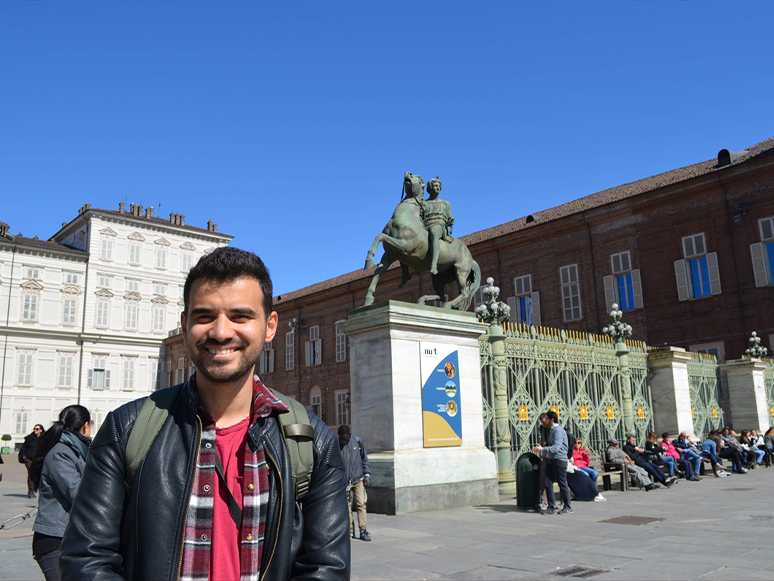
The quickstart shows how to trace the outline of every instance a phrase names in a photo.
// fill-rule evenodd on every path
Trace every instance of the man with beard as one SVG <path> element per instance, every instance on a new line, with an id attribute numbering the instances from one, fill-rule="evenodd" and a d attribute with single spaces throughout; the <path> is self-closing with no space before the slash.
<path id="1" fill-rule="evenodd" d="M 345 472 L 336 438 L 319 418 L 308 411 L 308 424 L 295 423 L 282 428 L 279 415 L 289 413 L 289 408 L 263 384 L 253 369 L 266 341 L 271 341 L 278 327 L 277 313 L 272 311 L 272 283 L 267 269 L 257 255 L 226 246 L 204 256 L 190 272 L 185 283 L 181 325 L 188 353 L 196 366 L 196 373 L 184 384 L 169 389 L 178 391 L 168 408 L 168 415 L 134 474 L 127 470 L 127 442 L 145 400 L 138 400 L 111 411 L 94 440 L 62 544 L 61 579 L 92 579 L 183 580 L 204 579 L 279 580 L 292 578 L 349 579 L 350 557 Z M 286 438 L 290 435 L 312 437 L 313 469 L 306 488 L 294 483 L 295 476 Z"/>

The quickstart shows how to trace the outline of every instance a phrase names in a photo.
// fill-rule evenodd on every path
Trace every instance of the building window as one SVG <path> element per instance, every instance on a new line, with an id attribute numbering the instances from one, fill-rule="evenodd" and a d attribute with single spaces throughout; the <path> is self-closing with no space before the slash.
<path id="1" fill-rule="evenodd" d="M 160 283 L 153 283 L 153 294 L 156 295 L 161 296 L 165 296 L 166 294 L 166 284 Z"/>
<path id="2" fill-rule="evenodd" d="M 36 322 L 38 318 L 38 302 L 39 294 L 32 292 L 26 292 L 23 294 L 22 315 L 22 321 Z"/>
<path id="3" fill-rule="evenodd" d="M 75 285 L 75 286 L 79 285 L 79 273 L 64 272 L 64 284 L 71 285 Z"/>
<path id="4" fill-rule="evenodd" d="M 102 238 L 100 244 L 100 259 L 107 261 L 112 261 L 113 251 L 113 240 L 109 238 Z"/>
<path id="5" fill-rule="evenodd" d="M 93 425 L 92 429 L 95 434 L 99 429 L 103 423 L 105 418 L 105 412 L 103 411 L 95 410 L 92 414 Z"/>
<path id="6" fill-rule="evenodd" d="M 94 355 L 92 361 L 92 369 L 88 369 L 87 380 L 87 387 L 97 390 L 110 389 L 110 371 L 107 367 L 107 355 Z"/>
<path id="7" fill-rule="evenodd" d="M 126 281 L 126 292 L 133 292 L 140 293 L 140 280 L 128 279 Z"/>
<path id="8" fill-rule="evenodd" d="M 96 305 L 95 327 L 107 328 L 109 324 L 110 301 L 106 299 L 98 299 Z"/>
<path id="9" fill-rule="evenodd" d="M 319 335 L 320 327 L 318 326 L 313 326 L 309 328 L 309 340 L 305 344 L 305 363 L 307 367 L 320 365 L 322 352 L 321 340 Z"/>
<path id="10" fill-rule="evenodd" d="M 336 325 L 336 361 L 341 362 L 346 361 L 346 336 L 344 332 Z"/>
<path id="11" fill-rule="evenodd" d="M 711 343 L 707 343 L 691 345 L 688 349 L 690 352 L 707 354 L 715 357 L 718 363 L 724 363 L 725 359 L 725 348 L 723 342 L 715 342 Z"/>
<path id="12" fill-rule="evenodd" d="M 269 342 L 265 342 L 264 345 L 263 350 L 259 359 L 259 374 L 266 374 L 274 372 L 274 354 L 273 341 Z"/>
<path id="13" fill-rule="evenodd" d="M 161 269 L 167 269 L 167 256 L 168 252 L 167 248 L 158 246 L 156 249 L 156 260 L 155 264 L 156 268 Z"/>
<path id="14" fill-rule="evenodd" d="M 188 375 L 189 378 L 195 373 L 196 369 L 195 364 L 194 366 L 193 364 L 189 366 Z"/>
<path id="15" fill-rule="evenodd" d="M 526 275 L 514 278 L 514 282 L 515 296 L 506 299 L 511 311 L 509 320 L 516 323 L 537 326 L 541 325 L 539 292 L 532 290 L 531 275 Z"/>
<path id="16" fill-rule="evenodd" d="M 720 281 L 717 257 L 717 253 L 707 253 L 704 234 L 700 233 L 682 238 L 684 258 L 674 263 L 678 292 L 678 297 L 680 301 L 707 297 L 721 293 Z"/>
<path id="17" fill-rule="evenodd" d="M 761 237 L 761 242 L 750 245 L 756 287 L 764 287 L 774 284 L 774 217 L 770 217 L 759 220 L 759 225 Z"/>
<path id="18" fill-rule="evenodd" d="M 112 282 L 112 278 L 108 275 L 102 274 L 98 274 L 98 286 L 102 288 L 111 288 Z"/>
<path id="19" fill-rule="evenodd" d="M 176 383 L 179 384 L 185 382 L 185 362 L 184 358 L 179 358 L 177 363 L 176 378 L 177 379 Z"/>
<path id="20" fill-rule="evenodd" d="M 153 310 L 153 332 L 163 332 L 165 329 L 165 322 L 166 308 L 162 305 L 154 305 Z"/>
<path id="21" fill-rule="evenodd" d="M 77 303 L 75 297 L 67 296 L 62 299 L 62 324 L 67 325 L 76 325 L 76 317 Z"/>
<path id="22" fill-rule="evenodd" d="M 285 370 L 293 370 L 295 361 L 294 340 L 294 332 L 292 331 L 287 333 L 286 332 L 285 363 Z"/>
<path id="23" fill-rule="evenodd" d="M 29 420 L 29 411 L 17 411 L 15 414 L 15 433 L 21 435 L 27 435 L 27 432 Z"/>
<path id="24" fill-rule="evenodd" d="M 17 351 L 18 362 L 17 373 L 17 385 L 24 386 L 32 386 L 32 376 L 34 356 L 34 352 L 29 350 Z"/>
<path id="25" fill-rule="evenodd" d="M 141 265 L 141 246 L 138 244 L 129 243 L 129 258 L 128 263 L 134 265 Z"/>
<path id="26" fill-rule="evenodd" d="M 139 306 L 137 302 L 132 301 L 128 301 L 125 305 L 125 330 L 137 330 L 138 320 L 138 316 Z"/>
<path id="27" fill-rule="evenodd" d="M 580 320 L 582 316 L 578 278 L 577 264 L 573 264 L 560 267 L 560 277 L 562 289 L 563 313 L 565 322 Z"/>
<path id="28" fill-rule="evenodd" d="M 311 410 L 317 417 L 322 419 L 322 414 L 321 391 L 318 386 L 313 386 L 310 391 L 310 406 Z"/>
<path id="29" fill-rule="evenodd" d="M 31 279 L 36 280 L 40 279 L 40 269 L 36 267 L 29 267 L 29 266 L 25 268 L 25 279 Z"/>
<path id="30" fill-rule="evenodd" d="M 191 270 L 192 264 L 192 253 L 183 251 L 181 255 L 181 272 L 186 273 Z"/>
<path id="31" fill-rule="evenodd" d="M 67 388 L 72 387 L 73 382 L 72 380 L 74 353 L 63 352 L 59 354 L 58 379 L 57 383 L 58 387 L 62 387 Z"/>
<path id="32" fill-rule="evenodd" d="M 613 275 L 604 276 L 604 284 L 607 312 L 612 311 L 612 304 L 618 304 L 620 311 L 628 311 L 643 307 L 640 269 L 631 269 L 631 259 L 629 250 L 621 253 L 611 255 L 611 264 Z"/>
<path id="33" fill-rule="evenodd" d="M 153 386 L 154 391 L 161 389 L 161 374 L 159 366 L 159 360 L 155 358 L 149 358 L 150 368 L 150 379 Z"/>
<path id="34" fill-rule="evenodd" d="M 134 386 L 134 379 L 136 358 L 132 357 L 122 358 L 123 375 L 122 378 L 122 389 L 127 390 L 133 390 Z"/>
<path id="35" fill-rule="evenodd" d="M 349 395 L 348 391 L 336 391 L 337 421 L 337 425 L 349 425 Z"/>

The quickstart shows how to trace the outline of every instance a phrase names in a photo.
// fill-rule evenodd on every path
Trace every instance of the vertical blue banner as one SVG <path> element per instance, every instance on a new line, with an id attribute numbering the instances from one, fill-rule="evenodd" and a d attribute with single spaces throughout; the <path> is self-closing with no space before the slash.
<path id="1" fill-rule="evenodd" d="M 458 351 L 449 345 L 420 342 L 420 354 L 422 390 L 423 427 L 424 447 L 450 447 L 462 445 L 460 380 Z"/>

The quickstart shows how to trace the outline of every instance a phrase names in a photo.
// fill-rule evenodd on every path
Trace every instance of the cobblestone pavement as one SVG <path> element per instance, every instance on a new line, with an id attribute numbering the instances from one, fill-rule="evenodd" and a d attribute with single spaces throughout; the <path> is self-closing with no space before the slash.
<path id="1" fill-rule="evenodd" d="M 774 579 L 774 553 L 771 549 L 771 535 L 774 524 L 774 506 L 769 499 L 774 481 L 774 469 L 759 468 L 746 475 L 733 475 L 725 479 L 705 478 L 700 482 L 681 482 L 668 490 L 607 492 L 607 503 L 573 503 L 574 514 L 547 516 L 517 510 L 514 499 L 505 497 L 490 505 L 396 516 L 368 515 L 372 543 L 352 540 L 352 578 L 357 580 L 378 579 L 611 579 L 708 579 L 713 580 Z M 40 580 L 44 578 L 31 556 L 31 518 L 17 527 L 0 531 L 0 580 Z M 1 468 L 4 476 L 0 486 L 0 521 L 27 512 L 37 504 L 26 498 L 24 467 L 11 456 Z"/>

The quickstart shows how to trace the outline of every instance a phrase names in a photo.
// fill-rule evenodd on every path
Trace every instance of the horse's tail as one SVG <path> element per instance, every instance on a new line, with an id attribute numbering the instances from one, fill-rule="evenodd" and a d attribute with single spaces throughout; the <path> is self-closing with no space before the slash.
<path id="1" fill-rule="evenodd" d="M 474 296 L 480 286 L 481 280 L 481 271 L 478 264 L 475 260 L 471 260 L 472 265 L 471 272 L 473 276 L 472 282 L 469 275 L 464 299 L 458 308 L 462 311 L 467 311 L 471 304 Z"/>

